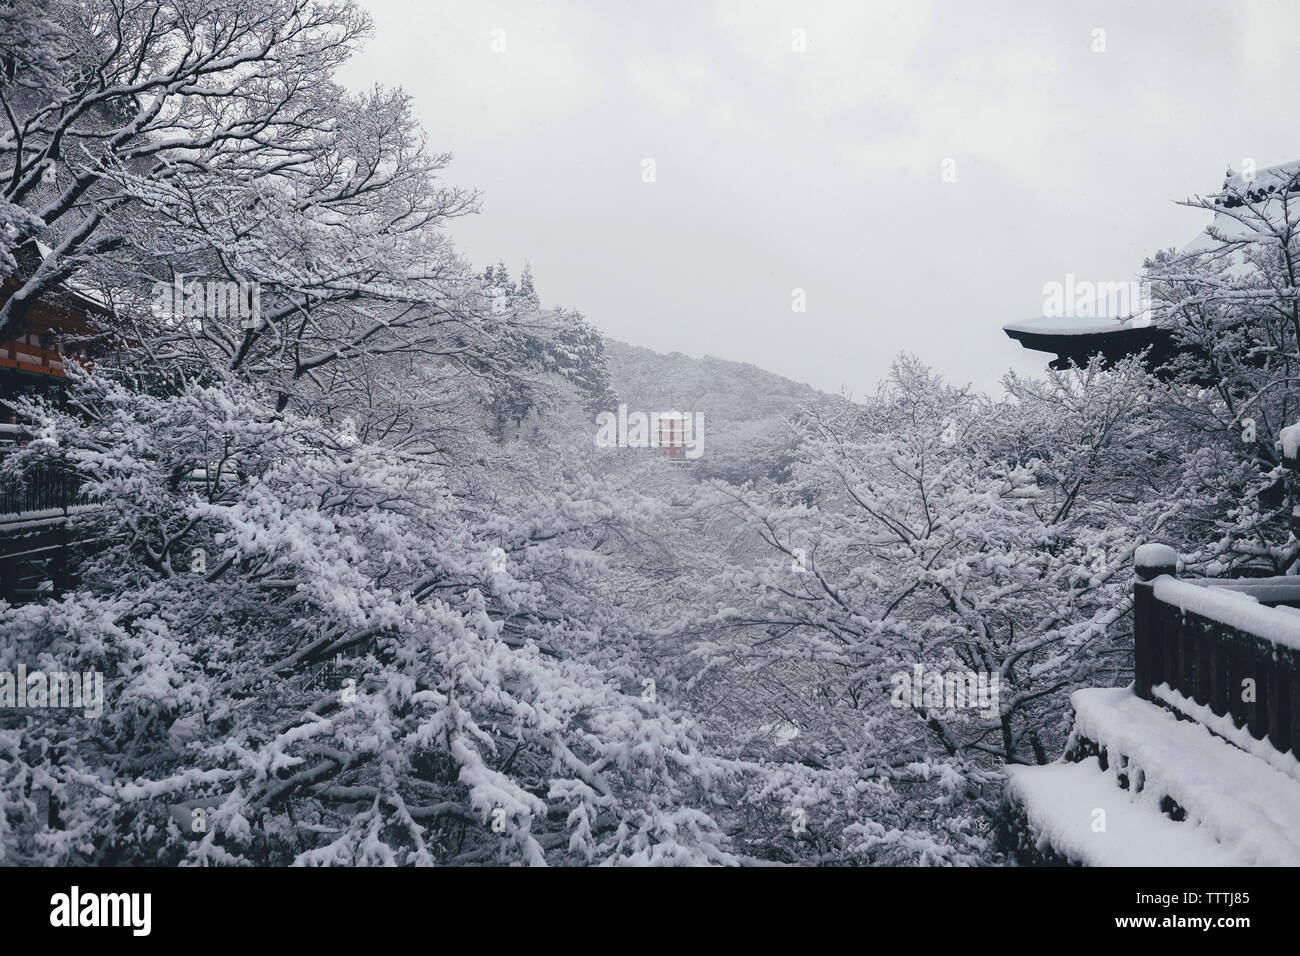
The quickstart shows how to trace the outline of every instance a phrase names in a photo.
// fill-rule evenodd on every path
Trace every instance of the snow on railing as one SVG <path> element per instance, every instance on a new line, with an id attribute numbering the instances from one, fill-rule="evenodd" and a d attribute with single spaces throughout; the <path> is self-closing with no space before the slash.
<path id="1" fill-rule="evenodd" d="M 1134 583 L 1135 689 L 1138 696 L 1152 701 L 1154 688 L 1163 685 L 1248 731 L 1255 740 L 1267 740 L 1282 754 L 1300 745 L 1300 614 L 1293 605 L 1300 605 L 1295 578 L 1271 578 L 1225 582 L 1179 580 L 1177 576 L 1177 554 L 1166 545 L 1144 545 L 1135 556 L 1137 578 Z"/>
<path id="2" fill-rule="evenodd" d="M 6 478 L 0 481 L 0 516 L 9 521 L 32 520 L 37 517 L 66 516 L 72 509 L 91 504 L 83 489 L 82 476 L 56 463 L 34 465 L 20 479 Z"/>
<path id="3" fill-rule="evenodd" d="M 1297 458 L 1300 453 L 1300 422 L 1280 429 L 1279 438 L 1282 449 L 1283 466 L 1293 470 L 1297 468 Z"/>
<path id="4" fill-rule="evenodd" d="M 351 663 L 351 659 L 346 659 L 340 654 L 333 659 L 322 662 L 315 670 L 307 669 L 298 688 L 302 693 L 319 686 L 327 690 L 341 690 L 349 678 L 355 680 L 356 675 Z"/>

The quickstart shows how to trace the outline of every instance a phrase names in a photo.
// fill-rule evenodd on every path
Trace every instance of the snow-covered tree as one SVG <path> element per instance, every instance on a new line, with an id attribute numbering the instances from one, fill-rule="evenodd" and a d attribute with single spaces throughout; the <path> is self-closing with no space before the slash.
<path id="1" fill-rule="evenodd" d="M 1171 367 L 1178 375 L 1159 406 L 1160 427 L 1169 435 L 1185 435 L 1188 448 L 1184 482 L 1179 494 L 1188 515 L 1181 542 L 1192 565 L 1215 575 L 1246 565 L 1282 574 L 1294 565 L 1300 548 L 1288 532 L 1289 509 L 1277 440 L 1282 428 L 1294 422 L 1300 412 L 1295 386 L 1300 366 L 1300 166 L 1294 163 L 1260 171 L 1253 177 L 1230 172 L 1218 194 L 1194 197 L 1184 204 L 1208 212 L 1212 217 L 1203 234 L 1183 249 L 1163 251 L 1147 262 L 1159 322 L 1172 330 L 1181 353 Z"/>
<path id="2" fill-rule="evenodd" d="M 0 91 L 12 121 L 0 144 L 10 168 L 2 211 L 7 251 L 38 239 L 46 249 L 0 313 L 0 338 L 21 326 L 26 305 L 68 279 L 97 284 L 113 303 L 118 349 L 75 376 L 63 404 L 20 404 L 41 439 L 3 457 L 0 480 L 20 482 L 51 467 L 76 476 L 94 509 L 80 514 L 81 587 L 57 600 L 0 609 L 0 668 L 98 669 L 109 692 L 102 720 L 60 713 L 0 720 L 0 845 L 8 861 L 134 863 L 728 862 L 729 787 L 756 768 L 711 755 L 689 714 L 645 691 L 654 664 L 619 591 L 659 509 L 633 488 L 602 475 L 579 408 L 609 391 L 600 336 L 576 314 L 543 308 L 509 284 L 506 308 L 451 247 L 442 226 L 473 206 L 474 195 L 436 180 L 449 157 L 429 154 L 401 91 L 350 96 L 332 81 L 333 71 L 368 27 L 355 6 L 295 0 L 97 4 L 54 0 L 39 48 L 0 47 Z M 257 314 L 190 307 L 190 281 L 243 283 L 259 293 Z M 33 818 L 39 793 L 50 795 L 56 827 L 10 832 L 11 820 Z M 516 401 L 518 435 L 492 432 L 504 396 Z M 15 38 L 32 33 L 36 21 L 5 10 Z"/>
<path id="3" fill-rule="evenodd" d="M 34 787 L 50 793 L 62 825 L 30 839 L 0 838 L 10 861 L 145 863 L 720 862 L 732 860 L 716 817 L 727 785 L 744 767 L 708 755 L 690 720 L 645 692 L 634 672 L 612 680 L 609 642 L 621 637 L 617 619 L 572 594 L 601 591 L 601 539 L 634 533 L 639 509 L 589 477 L 560 493 L 540 494 L 498 482 L 496 500 L 463 489 L 410 458 L 244 396 L 239 386 L 194 386 L 160 399 L 100 377 L 80 381 L 78 406 L 97 410 L 93 420 L 41 405 L 25 409 L 52 437 L 5 459 L 9 470 L 42 458 L 87 476 L 86 492 L 102 506 L 84 517 L 83 533 L 100 543 L 85 563 L 83 587 L 58 601 L 0 609 L 0 670 L 16 663 L 103 672 L 110 691 L 101 721 L 71 715 L 0 730 L 3 809 L 31 813 Z M 320 666 L 341 655 L 348 680 L 332 692 L 312 682 Z"/>
<path id="4" fill-rule="evenodd" d="M 1121 682 L 1132 666 L 1125 649 L 1132 547 L 1161 526 L 1171 505 L 1148 494 L 1152 482 L 1168 481 L 1171 466 L 1148 441 L 1151 380 L 1137 363 L 1055 373 L 1045 383 L 1008 379 L 1011 398 L 994 402 L 944 384 L 914 360 L 903 359 L 875 400 L 832 417 L 811 414 L 790 483 L 761 490 L 718 485 L 716 506 L 754 542 L 705 589 L 722 609 L 707 621 L 685 620 L 681 626 L 715 636 L 694 650 L 704 687 L 750 717 L 732 723 L 766 732 L 749 743 L 791 775 L 781 801 L 804 808 L 828 859 L 971 861 L 987 854 L 981 820 L 1000 790 L 998 767 L 1009 762 L 1047 762 L 1060 753 L 1067 691 L 1086 684 Z M 919 665 L 930 674 L 981 674 L 999 683 L 993 707 L 954 707 L 952 697 L 897 693 Z"/>

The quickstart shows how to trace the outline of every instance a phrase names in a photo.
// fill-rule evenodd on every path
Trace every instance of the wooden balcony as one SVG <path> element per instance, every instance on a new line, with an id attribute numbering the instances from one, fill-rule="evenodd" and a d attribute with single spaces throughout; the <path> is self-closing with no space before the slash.
<path id="1" fill-rule="evenodd" d="M 1256 740 L 1268 740 L 1279 753 L 1291 751 L 1300 740 L 1300 607 L 1300 577 L 1277 577 L 1228 581 L 1213 579 L 1178 579 L 1171 564 L 1138 565 L 1134 586 L 1135 692 L 1141 699 L 1162 701 L 1164 686 L 1246 731 Z"/>
<path id="2" fill-rule="evenodd" d="M 1012 858 L 1025 865 L 1068 863 L 1099 866 L 1300 866 L 1300 653 L 1300 576 L 1230 580 L 1178 578 L 1176 551 L 1164 544 L 1149 544 L 1137 549 L 1133 596 L 1134 686 L 1082 689 L 1072 692 L 1073 726 L 1063 759 L 1051 764 L 1008 767 L 1007 805 L 998 827 L 998 841 Z"/>
<path id="3" fill-rule="evenodd" d="M 98 508 L 83 492 L 84 479 L 55 462 L 26 469 L 22 478 L 0 478 L 0 599 L 13 603 L 54 597 L 77 584 L 76 553 L 85 542 L 81 532 L 72 527 L 75 515 Z M 0 426 L 9 430 L 19 426 Z"/>

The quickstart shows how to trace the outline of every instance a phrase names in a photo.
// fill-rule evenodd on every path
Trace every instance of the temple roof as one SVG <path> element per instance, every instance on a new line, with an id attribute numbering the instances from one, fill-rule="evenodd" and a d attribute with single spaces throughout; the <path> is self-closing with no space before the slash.
<path id="1" fill-rule="evenodd" d="M 1036 317 L 1007 323 L 1002 327 L 1012 338 L 1021 338 L 1014 334 L 1062 336 L 1102 334 L 1149 327 L 1153 324 L 1151 316 L 1145 312 L 1136 316 L 1104 318 L 1048 317 Z"/>
<path id="2" fill-rule="evenodd" d="M 1199 264 L 1217 260 L 1223 264 L 1222 278 L 1233 284 L 1250 282 L 1256 269 L 1244 253 L 1246 246 L 1273 234 L 1272 224 L 1283 219 L 1288 205 L 1293 220 L 1300 197 L 1282 198 L 1300 191 L 1300 159 L 1259 170 L 1249 180 L 1243 172 L 1228 171 L 1219 192 L 1187 201 L 1189 205 L 1211 209 L 1214 217 L 1204 230 L 1178 250 L 1177 257 Z M 1086 363 L 1091 356 L 1099 353 L 1111 361 L 1150 347 L 1149 363 L 1160 365 L 1174 353 L 1171 332 L 1155 324 L 1153 312 L 1148 310 L 1126 316 L 1106 317 L 1037 317 L 1009 322 L 1002 327 L 1008 336 L 1031 350 L 1057 353 L 1058 358 L 1050 363 L 1053 368 Z"/>

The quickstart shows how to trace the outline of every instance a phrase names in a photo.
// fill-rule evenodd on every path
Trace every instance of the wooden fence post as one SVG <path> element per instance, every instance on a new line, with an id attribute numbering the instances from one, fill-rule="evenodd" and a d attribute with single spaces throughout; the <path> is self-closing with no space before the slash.
<path id="1" fill-rule="evenodd" d="M 1133 595 L 1133 613 L 1135 692 L 1141 698 L 1151 700 L 1151 688 L 1166 679 L 1166 667 L 1161 630 L 1161 617 L 1154 593 L 1154 580 L 1162 575 L 1177 575 L 1177 553 L 1170 546 L 1159 544 L 1146 544 L 1137 549 L 1135 555 L 1135 577 Z"/>

